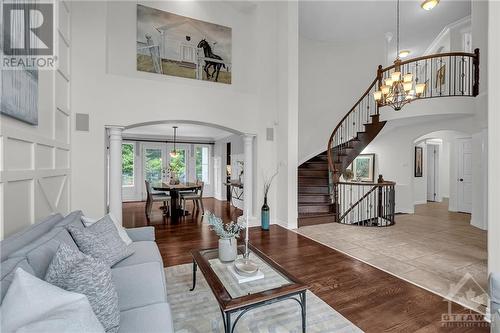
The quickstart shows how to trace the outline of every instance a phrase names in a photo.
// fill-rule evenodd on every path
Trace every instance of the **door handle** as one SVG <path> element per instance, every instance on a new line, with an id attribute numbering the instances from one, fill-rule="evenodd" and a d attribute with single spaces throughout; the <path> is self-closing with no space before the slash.
<path id="1" fill-rule="evenodd" d="M 463 182 L 463 178 L 460 178 L 459 181 L 462 182 Z"/>

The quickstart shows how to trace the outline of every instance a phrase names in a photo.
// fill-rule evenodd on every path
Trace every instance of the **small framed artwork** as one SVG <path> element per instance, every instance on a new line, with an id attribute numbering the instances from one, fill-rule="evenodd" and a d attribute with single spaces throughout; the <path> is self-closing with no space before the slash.
<path id="1" fill-rule="evenodd" d="M 354 175 L 354 179 L 358 181 L 369 182 L 374 182 L 375 166 L 375 154 L 361 154 L 352 162 L 352 170 Z"/>
<path id="2" fill-rule="evenodd" d="M 423 148 L 421 147 L 416 146 L 415 149 L 415 158 L 414 173 L 414 177 L 423 177 Z"/>

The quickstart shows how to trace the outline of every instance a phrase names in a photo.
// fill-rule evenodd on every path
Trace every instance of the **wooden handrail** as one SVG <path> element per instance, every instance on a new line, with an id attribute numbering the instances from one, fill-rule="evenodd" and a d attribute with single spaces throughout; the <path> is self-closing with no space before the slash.
<path id="1" fill-rule="evenodd" d="M 424 60 L 437 58 L 441 58 L 455 56 L 464 56 L 474 58 L 479 57 L 479 49 L 475 49 L 475 53 L 459 52 L 451 52 L 434 54 L 413 58 L 403 61 L 402 61 L 398 64 L 401 66 L 411 63 Z M 382 73 L 390 70 L 394 68 L 395 64 L 392 65 L 385 68 L 382 68 Z"/>
<path id="2" fill-rule="evenodd" d="M 373 186 L 378 187 L 387 186 L 396 185 L 396 182 L 389 181 L 385 181 L 381 183 L 369 182 L 339 182 L 341 181 L 335 183 L 345 185 L 365 186 Z"/>
<path id="3" fill-rule="evenodd" d="M 334 129 L 328 141 L 327 150 L 328 162 L 330 170 L 335 170 L 331 151 L 332 145 L 333 140 L 339 128 L 342 124 L 356 108 L 359 104 L 370 92 L 374 85 L 382 79 L 380 75 L 390 70 L 395 68 L 394 63 L 393 65 L 383 68 L 380 65 L 377 73 L 377 77 L 373 81 L 368 88 L 349 111 L 347 112 Z M 474 63 L 477 68 L 475 81 L 479 81 L 478 75 L 479 65 L 479 49 L 475 49 L 474 53 L 462 52 L 451 52 L 427 55 L 406 60 L 399 63 L 399 66 L 401 66 L 415 62 L 429 59 L 449 57 L 451 56 L 460 57 L 460 56 L 469 57 L 474 59 Z M 440 97 L 449 97 L 447 96 L 437 96 Z M 474 90 L 478 90 L 477 88 Z"/>
<path id="4" fill-rule="evenodd" d="M 327 155 L 329 164 L 330 170 L 334 170 L 333 160 L 331 156 L 331 144 L 336 133 L 338 129 L 351 113 L 355 110 L 357 105 L 368 95 L 370 91 L 377 82 L 378 81 L 378 77 L 374 79 L 374 80 L 370 85 L 363 95 L 358 100 L 345 116 L 341 119 L 335 128 L 330 137 L 328 143 Z"/>

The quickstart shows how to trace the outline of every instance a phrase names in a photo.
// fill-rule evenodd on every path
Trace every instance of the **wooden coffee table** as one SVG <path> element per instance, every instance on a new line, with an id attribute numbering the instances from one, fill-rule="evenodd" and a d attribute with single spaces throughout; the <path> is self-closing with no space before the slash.
<path id="1" fill-rule="evenodd" d="M 250 282 L 239 284 L 227 268 L 234 263 L 223 263 L 218 258 L 218 249 L 192 250 L 193 262 L 193 285 L 191 291 L 196 288 L 196 272 L 199 267 L 218 302 L 224 322 L 224 332 L 233 333 L 236 325 L 240 319 L 246 312 L 259 307 L 286 300 L 293 299 L 300 305 L 302 317 L 302 332 L 306 332 L 306 292 L 308 287 L 290 274 L 270 258 L 253 246 L 249 244 L 250 258 L 258 264 L 260 269 L 264 274 L 264 278 Z M 244 247 L 238 246 L 239 257 L 244 253 Z M 237 312 L 239 312 L 233 322 L 231 316 Z"/>

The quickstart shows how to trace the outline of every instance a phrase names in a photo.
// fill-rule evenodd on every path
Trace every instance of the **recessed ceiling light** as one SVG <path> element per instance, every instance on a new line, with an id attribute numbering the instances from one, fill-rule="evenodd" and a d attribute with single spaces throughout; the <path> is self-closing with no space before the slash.
<path id="1" fill-rule="evenodd" d="M 428 11 L 432 9 L 438 5 L 440 1 L 441 0 L 426 0 L 421 3 L 421 8 Z"/>
<path id="2" fill-rule="evenodd" d="M 411 52 L 408 50 L 401 50 L 399 53 L 399 57 L 401 58 L 405 58 L 408 57 Z"/>

